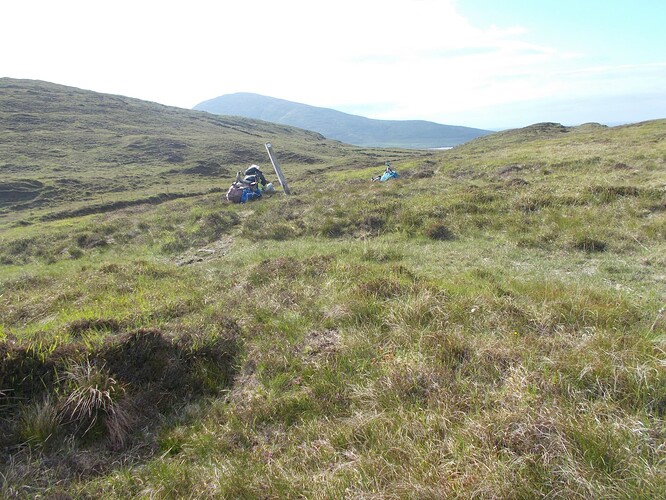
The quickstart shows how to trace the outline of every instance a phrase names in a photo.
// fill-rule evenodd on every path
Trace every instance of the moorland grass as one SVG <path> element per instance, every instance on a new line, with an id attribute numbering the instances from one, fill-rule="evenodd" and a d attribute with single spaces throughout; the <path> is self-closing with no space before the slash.
<path id="1" fill-rule="evenodd" d="M 427 154 L 422 152 L 381 149 L 365 149 L 327 140 L 317 133 L 261 121 L 192 111 L 125 97 L 98 93 L 45 82 L 2 78 L 0 82 L 0 124 L 3 140 L 0 146 L 0 224 L 26 225 L 41 220 L 65 219 L 89 214 L 113 212 L 124 207 L 141 207 L 180 198 L 187 199 L 228 188 L 227 182 L 254 163 L 270 168 L 264 144 L 272 141 L 279 158 L 290 163 L 292 180 L 318 170 L 344 168 L 352 165 L 368 167 L 384 161 Z"/>
<path id="2" fill-rule="evenodd" d="M 3 496 L 58 495 L 125 497 L 390 497 L 537 497 L 658 498 L 666 491 L 664 441 L 666 437 L 665 304 L 666 229 L 663 122 L 630 127 L 530 130 L 473 142 L 425 160 L 421 157 L 395 164 L 403 178 L 389 184 L 368 182 L 378 167 L 362 170 L 326 169 L 292 184 L 295 196 L 278 195 L 245 205 L 227 205 L 217 193 L 73 219 L 8 228 L 2 232 L 0 307 L 3 356 L 1 421 L 7 458 L 2 462 Z M 111 419 L 115 402 L 124 421 Z"/>

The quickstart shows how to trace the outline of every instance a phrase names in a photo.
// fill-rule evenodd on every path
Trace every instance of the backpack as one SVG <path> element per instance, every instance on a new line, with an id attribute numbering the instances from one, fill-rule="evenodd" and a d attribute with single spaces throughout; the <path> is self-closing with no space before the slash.
<path id="1" fill-rule="evenodd" d="M 242 198 L 243 194 L 244 188 L 240 183 L 236 183 L 234 182 L 229 189 L 226 195 L 227 200 L 233 203 L 241 203 Z"/>

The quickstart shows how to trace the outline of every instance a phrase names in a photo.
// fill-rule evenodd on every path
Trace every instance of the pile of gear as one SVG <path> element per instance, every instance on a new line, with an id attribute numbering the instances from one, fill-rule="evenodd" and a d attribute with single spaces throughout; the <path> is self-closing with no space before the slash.
<path id="1" fill-rule="evenodd" d="M 226 195 L 227 200 L 234 203 L 243 203 L 260 198 L 265 194 L 271 194 L 276 191 L 272 183 L 268 183 L 262 171 L 257 165 L 253 164 L 244 173 L 241 179 L 241 171 L 237 172 L 236 178 L 229 189 Z"/>
<path id="2" fill-rule="evenodd" d="M 372 177 L 371 179 L 373 182 L 377 181 L 384 182 L 390 179 L 397 178 L 399 177 L 398 173 L 391 166 L 389 161 L 385 162 L 386 168 L 384 172 L 381 176 Z"/>

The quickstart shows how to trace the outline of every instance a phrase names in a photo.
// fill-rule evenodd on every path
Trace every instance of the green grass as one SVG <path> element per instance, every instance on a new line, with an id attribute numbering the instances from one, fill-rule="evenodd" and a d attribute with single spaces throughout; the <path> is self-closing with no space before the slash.
<path id="1" fill-rule="evenodd" d="M 94 214 L 5 226 L 0 234 L 0 369 L 0 408 L 2 496 L 56 495 L 126 497 L 334 498 L 347 497 L 530 497 L 659 498 L 666 490 L 664 442 L 666 435 L 666 272 L 666 217 L 664 121 L 626 127 L 561 129 L 545 126 L 494 135 L 445 152 L 393 161 L 402 178 L 394 182 L 370 183 L 384 162 L 367 165 L 361 152 L 348 153 L 335 169 L 316 162 L 290 183 L 295 196 L 278 195 L 245 205 L 229 205 L 216 192 Z"/>

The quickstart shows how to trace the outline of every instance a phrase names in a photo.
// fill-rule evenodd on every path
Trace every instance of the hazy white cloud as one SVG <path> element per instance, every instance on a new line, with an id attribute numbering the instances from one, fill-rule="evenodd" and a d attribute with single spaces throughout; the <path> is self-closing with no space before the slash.
<path id="1" fill-rule="evenodd" d="M 582 48 L 576 52 L 533 42 L 528 27 L 516 25 L 479 28 L 458 13 L 455 0 L 341 0 L 329 5 L 303 0 L 223 2 L 199 0 L 181 1 L 140 1 L 24 0 L 3 5 L 0 42 L 6 48 L 0 61 L 0 76 L 41 79 L 103 92 L 115 93 L 188 108 L 206 99 L 228 93 L 246 91 L 388 119 L 419 119 L 492 128 L 494 108 L 505 110 L 511 102 L 538 107 L 538 102 L 601 95 L 655 94 L 664 86 L 664 63 L 649 65 L 602 65 Z M 514 125 L 525 124 L 525 114 L 512 117 Z"/>

